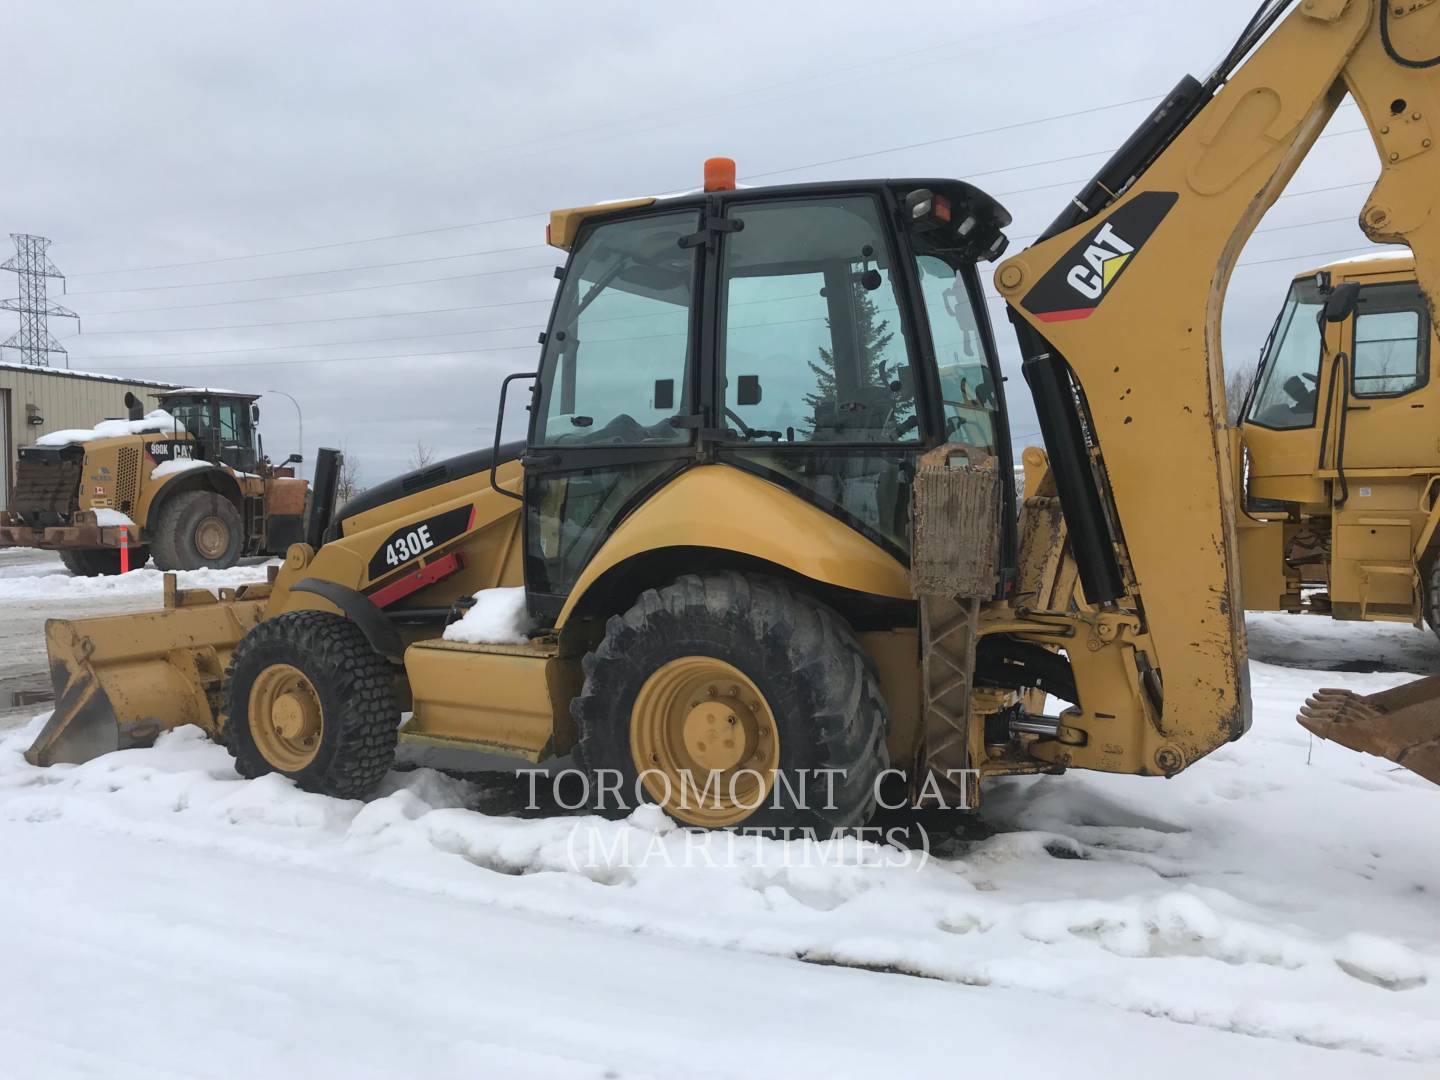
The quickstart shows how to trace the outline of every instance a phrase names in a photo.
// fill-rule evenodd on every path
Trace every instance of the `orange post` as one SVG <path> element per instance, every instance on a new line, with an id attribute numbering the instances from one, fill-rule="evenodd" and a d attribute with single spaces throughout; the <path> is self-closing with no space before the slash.
<path id="1" fill-rule="evenodd" d="M 120 571 L 122 574 L 130 572 L 130 558 L 128 532 L 128 527 L 122 525 L 120 528 Z"/>

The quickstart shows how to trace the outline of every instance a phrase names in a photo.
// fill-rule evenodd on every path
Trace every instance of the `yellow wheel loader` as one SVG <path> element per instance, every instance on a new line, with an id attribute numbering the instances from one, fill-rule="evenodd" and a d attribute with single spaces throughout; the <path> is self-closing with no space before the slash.
<path id="1" fill-rule="evenodd" d="M 1237 535 L 1238 436 L 1226 427 L 1219 325 L 1228 276 L 1246 240 L 1349 93 L 1373 132 L 1381 173 L 1361 220 L 1373 240 L 1408 243 L 1429 305 L 1440 295 L 1440 153 L 1431 145 L 1440 113 L 1440 4 L 1377 5 L 1369 0 L 1267 2 L 1208 79 L 1184 78 L 1031 248 L 1000 263 L 994 279 L 1016 332 L 1048 455 L 1030 453 L 1024 505 L 1016 507 L 1002 381 L 978 264 L 1003 257 L 1008 214 L 989 196 L 960 180 L 904 179 L 736 189 L 732 162 L 712 162 L 702 193 L 556 211 L 547 235 L 567 258 L 536 371 L 508 376 L 531 387 L 528 434 L 376 487 L 334 514 L 316 493 L 323 542 L 292 545 L 273 582 L 219 595 L 171 590 L 164 612 L 48 626 L 58 705 L 28 755 L 33 763 L 77 761 L 191 722 L 225 742 L 244 776 L 279 771 L 312 790 L 359 797 L 389 768 L 397 741 L 500 752 L 536 762 L 572 752 L 599 795 L 637 792 L 691 826 L 845 826 L 865 820 L 887 768 L 905 776 L 915 802 L 973 806 L 985 777 L 1077 769 L 1171 777 L 1247 731 L 1250 719 Z M 1434 690 L 1420 684 L 1405 700 L 1318 694 L 1306 719 L 1323 734 L 1389 755 L 1440 781 Z M 475 593 L 522 587 L 533 631 L 504 645 L 460 640 L 452 628 Z M 1047 716 L 1045 694 L 1067 704 Z"/>
<path id="2" fill-rule="evenodd" d="M 108 420 L 89 431 L 64 431 L 42 436 L 35 445 L 20 448 L 11 508 L 0 515 L 0 547 L 24 546 L 55 550 L 72 573 L 85 576 L 117 574 L 122 568 L 122 527 L 131 567 L 143 566 L 151 555 L 162 571 L 229 567 L 245 555 L 282 554 L 302 538 L 309 485 L 289 467 L 302 459 L 294 453 L 279 467 L 267 460 L 259 443 L 257 395 L 187 387 L 156 394 L 160 408 L 147 414 L 138 399 L 127 393 L 128 420 Z"/>
<path id="3" fill-rule="evenodd" d="M 1240 432 L 1246 456 L 1244 512 L 1239 525 L 1245 609 L 1319 613 L 1345 620 L 1427 623 L 1440 633 L 1440 380 L 1432 376 L 1431 364 L 1440 360 L 1440 343 L 1409 252 L 1347 260 L 1301 275 L 1293 282 L 1244 405 Z"/>

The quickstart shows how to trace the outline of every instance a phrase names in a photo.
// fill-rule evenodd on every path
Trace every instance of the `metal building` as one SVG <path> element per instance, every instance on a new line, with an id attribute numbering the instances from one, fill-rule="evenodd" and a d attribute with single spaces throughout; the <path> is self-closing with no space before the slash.
<path id="1" fill-rule="evenodd" d="M 0 509 L 7 509 L 19 447 L 31 443 L 43 433 L 65 429 L 86 429 L 107 418 L 124 418 L 127 412 L 123 402 L 127 390 L 149 405 L 155 392 L 175 388 L 178 384 L 132 379 L 23 364 L 0 363 Z"/>

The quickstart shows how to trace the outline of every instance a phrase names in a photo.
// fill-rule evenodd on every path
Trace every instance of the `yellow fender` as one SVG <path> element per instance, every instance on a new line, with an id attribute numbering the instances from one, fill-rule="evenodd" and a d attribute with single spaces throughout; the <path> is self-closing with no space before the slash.
<path id="1" fill-rule="evenodd" d="M 904 600 L 912 599 L 906 568 L 890 554 L 837 519 L 781 487 L 730 465 L 707 465 L 689 469 L 670 482 L 623 521 L 583 571 L 556 621 L 561 630 L 591 587 L 622 564 L 672 547 L 707 548 L 750 556 L 815 581 L 856 592 Z"/>

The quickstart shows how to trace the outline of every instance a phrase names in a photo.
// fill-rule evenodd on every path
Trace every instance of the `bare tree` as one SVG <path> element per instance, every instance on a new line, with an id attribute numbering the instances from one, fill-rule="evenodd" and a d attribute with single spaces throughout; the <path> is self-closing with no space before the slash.
<path id="1" fill-rule="evenodd" d="M 435 449 L 422 439 L 418 439 L 409 457 L 409 463 L 412 470 L 420 470 L 435 460 L 436 454 Z"/>
<path id="2" fill-rule="evenodd" d="M 336 482 L 337 502 L 342 505 L 355 496 L 362 492 L 364 488 L 360 481 L 360 465 L 357 457 L 349 452 L 347 448 L 342 447 L 341 462 Z"/>
<path id="3" fill-rule="evenodd" d="M 1227 403 L 1227 421 L 1232 426 L 1238 425 L 1241 411 L 1250 388 L 1256 376 L 1256 363 L 1248 362 L 1226 371 L 1225 388 Z"/>

